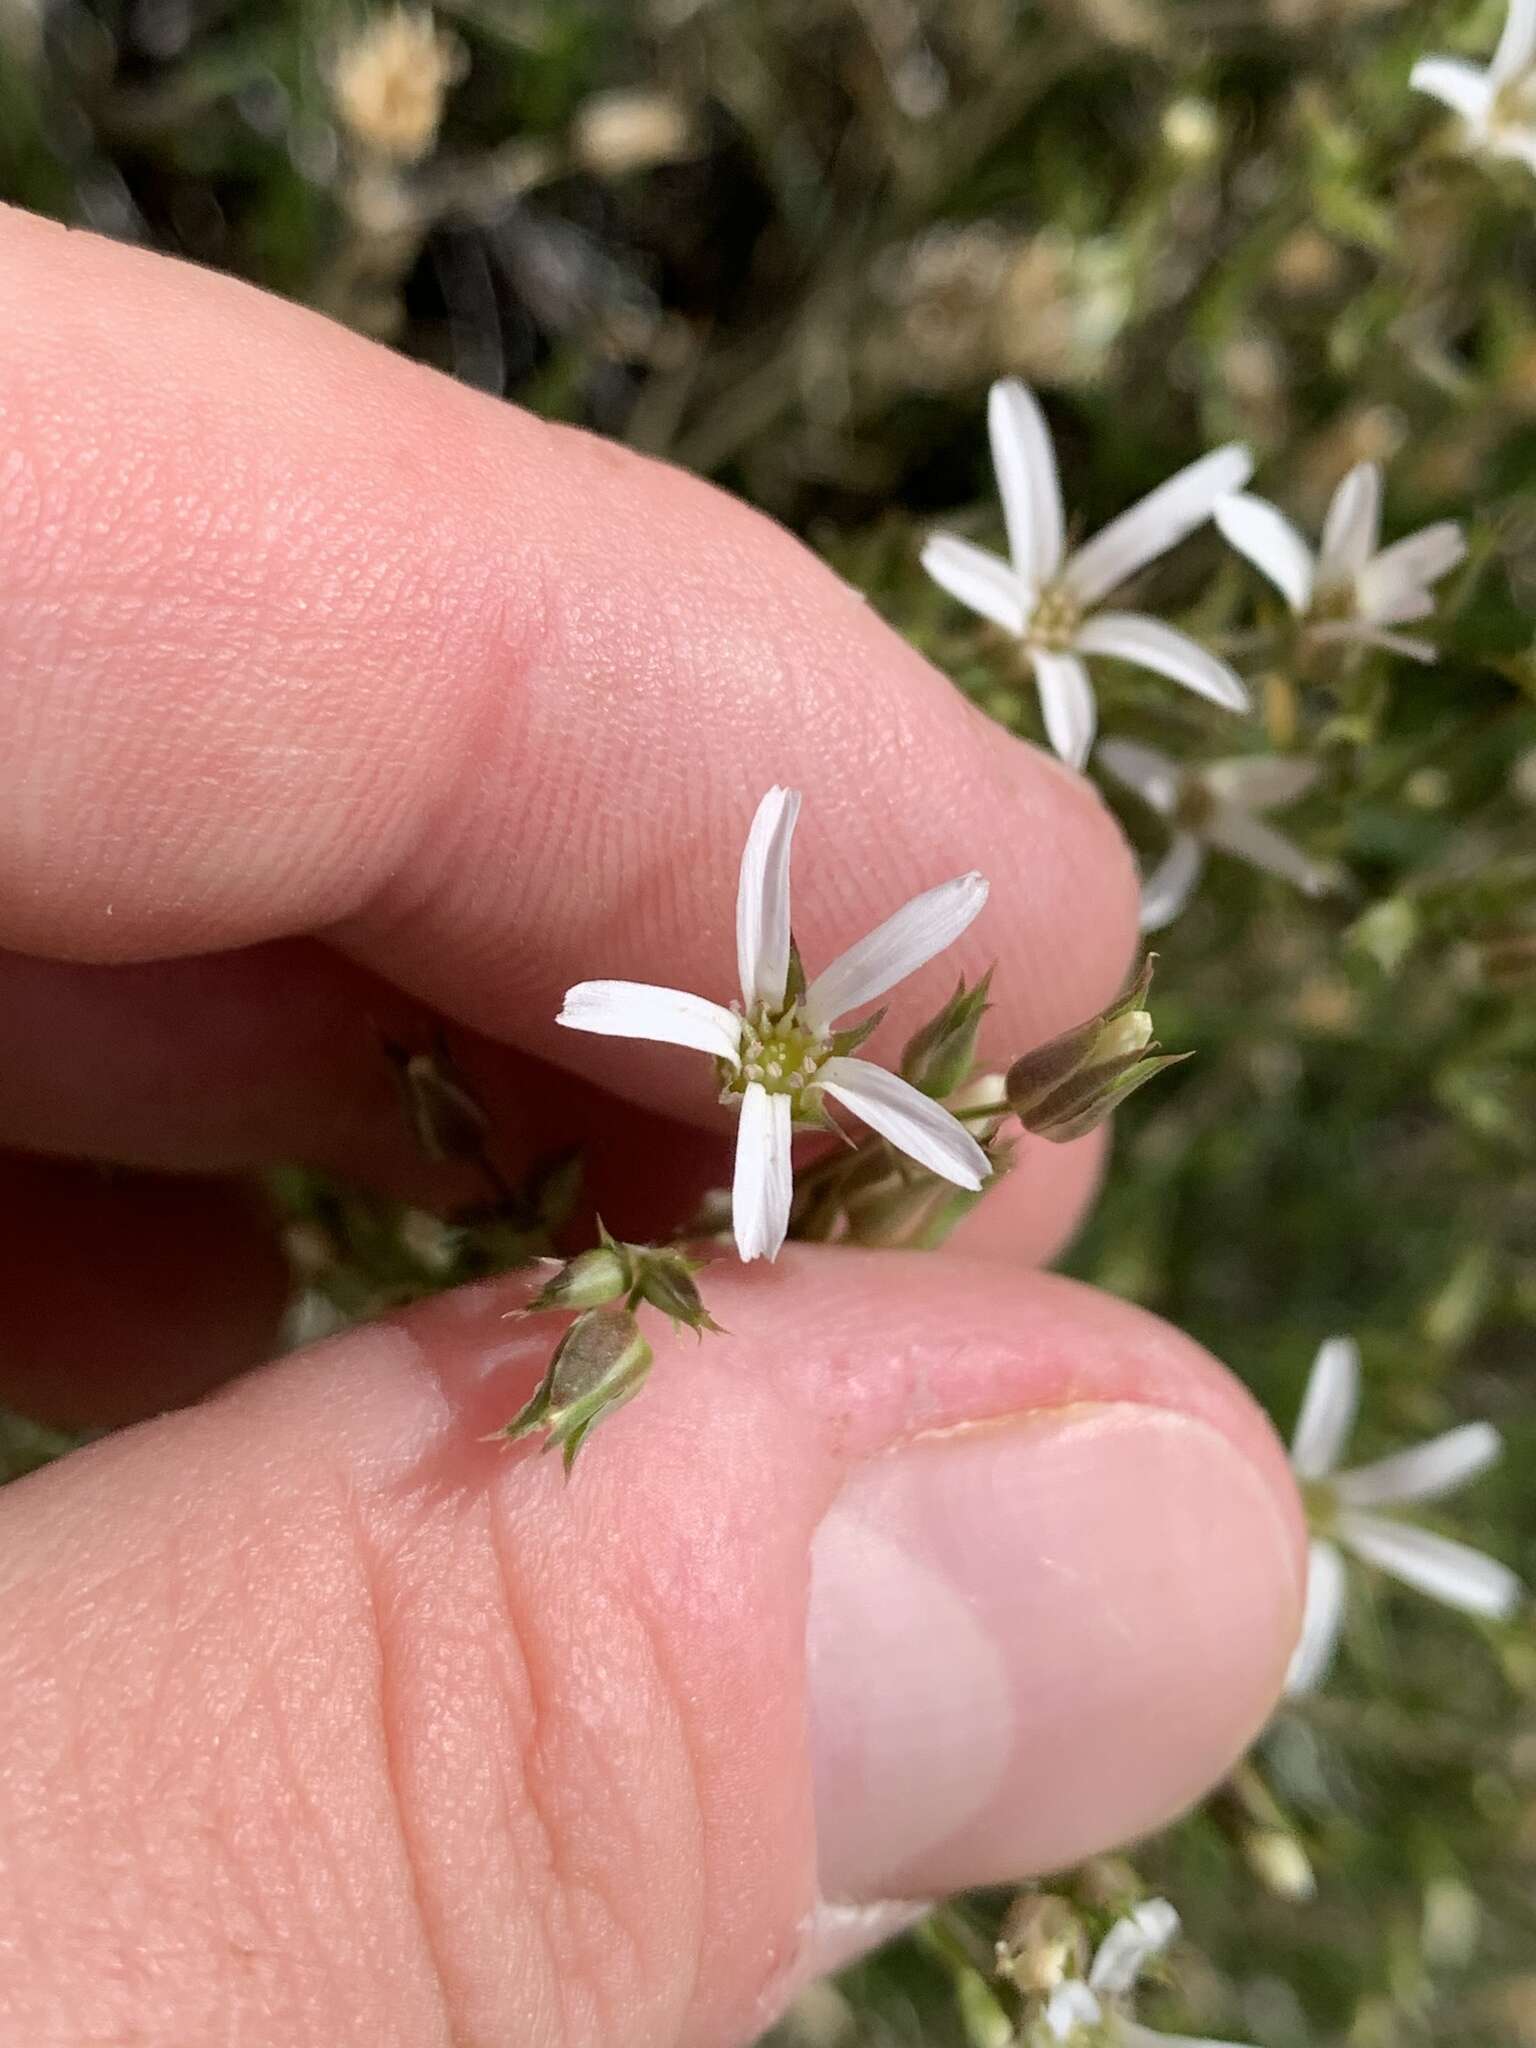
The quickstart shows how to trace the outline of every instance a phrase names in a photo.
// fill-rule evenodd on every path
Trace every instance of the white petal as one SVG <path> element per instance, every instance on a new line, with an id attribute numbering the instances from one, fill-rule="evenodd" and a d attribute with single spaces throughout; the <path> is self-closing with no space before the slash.
<path id="1" fill-rule="evenodd" d="M 1331 1542 L 1315 1540 L 1309 1545 L 1307 1582 L 1301 1631 L 1284 1680 L 1284 1692 L 1293 1696 L 1316 1690 L 1332 1663 L 1343 1618 L 1347 1592 L 1347 1572 L 1341 1553 Z"/>
<path id="2" fill-rule="evenodd" d="M 1097 726 L 1096 704 L 1086 668 L 1077 655 L 1032 648 L 1031 660 L 1039 694 L 1042 717 L 1050 743 L 1060 758 L 1080 770 L 1088 760 Z"/>
<path id="3" fill-rule="evenodd" d="M 1414 1525 L 1351 1510 L 1339 1516 L 1338 1536 L 1356 1555 L 1421 1592 L 1459 1610 L 1489 1619 L 1506 1619 L 1520 1603 L 1525 1591 L 1519 1578 L 1503 1564 L 1480 1552 Z"/>
<path id="4" fill-rule="evenodd" d="M 791 1153 L 792 1129 L 790 1096 L 768 1093 L 760 1084 L 751 1083 L 744 1092 L 737 1137 L 732 1200 L 733 1231 L 741 1260 L 775 1259 L 786 1237 L 793 1189 Z"/>
<path id="5" fill-rule="evenodd" d="M 627 981 L 601 980 L 579 983 L 568 991 L 556 1022 L 592 1034 L 652 1041 L 690 1048 L 735 1062 L 738 1057 L 741 1022 L 729 1009 L 688 992 Z"/>
<path id="6" fill-rule="evenodd" d="M 1097 759 L 1118 781 L 1138 795 L 1162 816 L 1170 816 L 1176 808 L 1185 780 L 1185 771 L 1167 755 L 1142 743 L 1108 738 L 1099 747 Z"/>
<path id="7" fill-rule="evenodd" d="M 1423 597 L 1428 587 L 1457 567 L 1466 557 L 1466 541 L 1457 523 L 1443 520 L 1393 544 L 1365 565 L 1357 580 L 1357 595 L 1362 614 L 1380 623 L 1398 623 L 1413 615 L 1401 607 Z"/>
<path id="8" fill-rule="evenodd" d="M 986 1155 L 965 1127 L 946 1109 L 894 1073 L 851 1056 L 828 1059 L 817 1078 L 820 1086 L 902 1152 L 943 1179 L 968 1190 L 978 1190 L 991 1171 Z"/>
<path id="9" fill-rule="evenodd" d="M 1339 1475 L 1334 1483 L 1338 1502 L 1350 1508 L 1368 1508 L 1436 1500 L 1468 1484 L 1499 1460 L 1503 1446 L 1499 1432 L 1487 1422 L 1472 1422 L 1449 1431 L 1402 1452 Z"/>
<path id="10" fill-rule="evenodd" d="M 1536 64 L 1536 0 L 1511 0 L 1501 34 L 1489 67 L 1489 81 L 1495 88 L 1510 81 Z"/>
<path id="11" fill-rule="evenodd" d="M 1225 708 L 1242 713 L 1251 707 L 1247 689 L 1234 670 L 1183 633 L 1143 614 L 1106 612 L 1087 619 L 1074 640 L 1079 652 L 1119 658 L 1167 676 Z"/>
<path id="12" fill-rule="evenodd" d="M 1351 641 L 1373 646 L 1427 664 L 1436 660 L 1438 651 L 1432 643 L 1381 629 L 1362 618 L 1348 620 L 1328 621 L 1307 628 L 1315 641 Z M 1433 600 L 1425 600 L 1420 616 L 1433 610 Z"/>
<path id="13" fill-rule="evenodd" d="M 1200 780 L 1218 801 L 1249 811 L 1261 811 L 1290 804 L 1312 789 L 1322 770 L 1318 761 L 1299 756 L 1249 755 L 1211 763 L 1200 769 Z"/>
<path id="14" fill-rule="evenodd" d="M 1494 92 L 1488 73 L 1464 61 L 1450 58 L 1430 58 L 1418 61 L 1410 72 L 1409 86 L 1433 97 L 1461 116 L 1475 128 L 1481 127 L 1491 108 Z"/>
<path id="15" fill-rule="evenodd" d="M 1315 566 L 1311 550 L 1291 522 L 1272 504 L 1256 496 L 1238 493 L 1218 500 L 1212 514 L 1216 524 L 1227 541 L 1244 556 L 1278 589 L 1295 613 L 1305 613 L 1311 601 Z"/>
<path id="16" fill-rule="evenodd" d="M 1380 528 L 1381 472 L 1377 463 L 1363 462 L 1354 466 L 1342 479 L 1331 500 L 1323 525 L 1317 568 L 1318 585 L 1325 587 L 1336 581 L 1353 581 L 1377 549 Z"/>
<path id="17" fill-rule="evenodd" d="M 1051 1994 L 1044 2012 L 1044 2024 L 1058 2041 L 1068 2042 L 1080 2027 L 1093 2028 L 1101 2022 L 1103 2015 L 1099 2001 L 1083 1982 L 1072 1980 L 1058 1986 Z"/>
<path id="18" fill-rule="evenodd" d="M 1002 559 L 960 537 L 943 531 L 930 535 L 921 552 L 921 564 L 934 581 L 959 602 L 1007 632 L 1018 636 L 1023 633 L 1027 611 L 1026 594 L 1013 570 Z"/>
<path id="19" fill-rule="evenodd" d="M 930 889 L 907 903 L 867 936 L 841 954 L 809 984 L 801 1009 L 812 1029 L 820 1031 L 844 1015 L 868 1003 L 911 974 L 960 938 L 987 901 L 988 883 L 975 871 Z"/>
<path id="20" fill-rule="evenodd" d="M 1095 604 L 1143 566 L 1172 548 L 1209 517 L 1217 500 L 1242 488 L 1252 471 L 1252 461 L 1246 449 L 1235 444 L 1217 450 L 1183 469 L 1096 534 L 1067 560 L 1064 580 L 1084 605 Z"/>
<path id="21" fill-rule="evenodd" d="M 1017 378 L 994 382 L 989 393 L 988 418 L 991 449 L 1014 567 L 1023 583 L 1037 591 L 1058 574 L 1063 552 L 1063 512 L 1057 468 L 1048 428 L 1035 396 Z"/>
<path id="22" fill-rule="evenodd" d="M 1312 1366 L 1291 1445 L 1291 1464 L 1298 1478 L 1305 1480 L 1321 1479 L 1335 1469 L 1353 1426 L 1359 1403 L 1360 1367 L 1358 1346 L 1348 1337 L 1333 1337 L 1321 1344 Z"/>
<path id="23" fill-rule="evenodd" d="M 1091 1990 L 1109 1996 L 1118 1996 L 1130 1991 L 1147 1962 L 1167 1948 L 1179 1932 L 1179 1915 L 1167 1900 L 1155 1899 L 1142 1903 L 1112 1925 L 1094 1956 L 1088 1979 Z"/>
<path id="24" fill-rule="evenodd" d="M 1142 882 L 1139 915 L 1140 930 L 1148 933 L 1164 929 L 1174 921 L 1186 906 L 1202 874 L 1205 861 L 1205 848 L 1195 834 L 1182 832 L 1175 835 L 1163 857 Z"/>
<path id="25" fill-rule="evenodd" d="M 790 953 L 790 899 L 789 870 L 792 839 L 802 800 L 799 792 L 775 786 L 762 798 L 751 826 L 741 862 L 737 909 L 738 964 L 743 1001 L 749 1008 L 760 999 L 776 1010 L 783 1005 Z"/>
<path id="26" fill-rule="evenodd" d="M 1479 131 L 1477 137 L 1480 144 L 1496 156 L 1512 158 L 1536 172 L 1536 131 L 1528 126 L 1515 126 L 1501 121 L 1488 130 Z"/>
<path id="27" fill-rule="evenodd" d="M 1205 837 L 1210 846 L 1237 857 L 1260 870 L 1279 876 L 1312 897 L 1323 895 L 1334 885 L 1334 872 L 1314 862 L 1292 841 L 1261 820 L 1235 807 L 1217 810 L 1205 824 Z"/>

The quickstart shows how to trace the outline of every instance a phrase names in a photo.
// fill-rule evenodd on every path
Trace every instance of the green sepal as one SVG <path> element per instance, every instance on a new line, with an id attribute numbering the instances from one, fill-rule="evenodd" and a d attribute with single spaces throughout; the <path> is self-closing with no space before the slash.
<path id="1" fill-rule="evenodd" d="M 884 1005 L 855 1025 L 833 1033 L 830 1041 L 832 1057 L 847 1057 L 866 1042 L 879 1027 L 887 1014 L 889 1005 Z"/>
<path id="2" fill-rule="evenodd" d="M 538 1386 L 524 1407 L 495 1436 L 513 1442 L 541 1430 L 547 1432 L 544 1448 L 560 1445 L 567 1474 L 580 1447 L 596 1422 L 640 1392 L 654 1359 L 651 1349 L 629 1310 L 604 1307 L 584 1311 L 563 1335 Z"/>
<path id="3" fill-rule="evenodd" d="M 965 1084 L 972 1070 L 980 1024 L 989 1006 L 990 984 L 994 970 L 990 967 L 974 987 L 968 989 L 962 976 L 953 995 L 933 1018 L 914 1034 L 903 1051 L 900 1068 L 901 1076 L 934 1100 L 944 1100 Z"/>

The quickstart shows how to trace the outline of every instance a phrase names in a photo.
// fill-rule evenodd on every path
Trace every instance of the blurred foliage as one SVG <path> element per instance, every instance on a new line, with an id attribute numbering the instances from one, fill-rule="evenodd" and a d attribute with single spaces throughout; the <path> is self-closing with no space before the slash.
<path id="1" fill-rule="evenodd" d="M 1363 456 L 1387 463 L 1389 533 L 1448 516 L 1468 523 L 1471 558 L 1441 594 L 1441 664 L 1302 662 L 1258 580 L 1205 533 L 1144 578 L 1150 600 L 1249 668 L 1268 747 L 1315 752 L 1325 773 L 1287 828 L 1349 876 L 1348 890 L 1315 903 L 1221 859 L 1161 949 L 1159 1030 L 1200 1053 L 1122 1115 L 1115 1170 L 1071 1268 L 1166 1315 L 1234 1363 L 1285 1426 L 1319 1337 L 1352 1328 L 1370 1376 L 1361 1455 L 1482 1415 L 1506 1432 L 1511 1454 L 1453 1524 L 1536 1579 L 1536 1342 L 1536 492 L 1536 183 L 1521 167 L 1464 160 L 1441 111 L 1406 88 L 1413 58 L 1441 48 L 1485 59 L 1499 30 L 1498 5 L 1303 0 L 468 0 L 386 46 L 378 17 L 275 0 L 0 0 L 0 196 L 263 282 L 489 389 L 708 472 L 801 530 L 988 711 L 1033 737 L 1037 713 L 1012 655 L 923 581 L 915 547 L 929 514 L 997 538 L 982 422 L 987 381 L 1016 372 L 1045 391 L 1072 513 L 1086 531 L 1208 444 L 1237 435 L 1255 448 L 1259 488 L 1312 530 L 1339 474 Z M 1290 2047 L 1536 2044 L 1536 1646 L 1525 1629 L 1483 1630 L 1406 1595 L 1358 1585 L 1344 1657 L 1324 1694 L 1280 1716 L 1254 1761 L 1318 1875 L 1312 1904 L 1266 1889 L 1252 1808 L 1230 1793 L 1136 1858 L 1184 1910 L 1190 1936 L 1153 2020 Z M 981 2042 L 994 2022 L 980 1975 L 1003 1899 L 986 1897 L 810 1996 L 777 2037 L 798 2047 Z M 344 1315 L 457 1276 L 459 1251 L 439 1225 L 378 1215 L 295 1174 L 283 1184 L 303 1253 L 334 1274 L 399 1267 L 385 1286 L 326 1297 Z M 1189 696 L 1121 671 L 1100 687 L 1103 724 L 1194 759 L 1260 740 Z M 12 1422 L 2 1449 L 13 1471 L 43 1461 L 59 1440 Z M 1127 801 L 1126 825 L 1149 857 L 1161 828 Z M 538 1247 L 538 1191 L 523 1236 L 483 1262 Z"/>

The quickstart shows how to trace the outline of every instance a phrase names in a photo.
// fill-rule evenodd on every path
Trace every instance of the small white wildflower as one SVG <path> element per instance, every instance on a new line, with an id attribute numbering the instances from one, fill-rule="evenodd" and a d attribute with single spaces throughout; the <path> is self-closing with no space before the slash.
<path id="1" fill-rule="evenodd" d="M 1144 931 L 1163 929 L 1183 910 L 1199 880 L 1209 848 L 1225 852 L 1289 881 L 1310 895 L 1322 894 L 1333 884 L 1333 872 L 1313 862 L 1295 844 L 1262 820 L 1258 813 L 1297 800 L 1313 786 L 1320 770 L 1315 762 L 1282 756 L 1246 756 L 1186 768 L 1153 748 L 1131 741 L 1107 740 L 1098 757 L 1115 778 L 1139 796 L 1173 827 L 1168 850 L 1142 885 L 1141 924 Z"/>
<path id="2" fill-rule="evenodd" d="M 724 1101 L 740 1110 L 732 1202 L 733 1230 L 741 1259 L 775 1258 L 786 1236 L 793 1188 L 790 1140 L 795 1122 L 817 1122 L 822 1095 L 829 1096 L 926 1169 L 966 1190 L 977 1191 L 992 1169 L 978 1143 L 950 1112 L 894 1074 L 840 1050 L 836 1021 L 876 999 L 959 938 L 987 901 L 987 883 L 975 871 L 924 892 L 832 962 L 799 993 L 791 993 L 790 851 L 801 800 L 798 792 L 775 787 L 760 801 L 741 861 L 736 920 L 741 1002 L 729 1008 L 692 993 L 626 981 L 589 981 L 569 989 L 557 1021 L 576 1030 L 682 1046 L 714 1055 L 719 1065 Z"/>
<path id="3" fill-rule="evenodd" d="M 1213 516 L 1224 537 L 1272 583 L 1318 639 L 1348 640 L 1375 645 L 1426 663 L 1437 658 L 1433 645 L 1390 629 L 1431 616 L 1436 604 L 1430 587 L 1462 562 L 1467 551 L 1461 529 L 1454 521 L 1438 522 L 1381 550 L 1379 543 L 1383 475 L 1378 464 L 1362 461 L 1345 474 L 1329 504 L 1316 557 L 1288 519 L 1273 505 L 1251 494 L 1235 493 L 1217 503 Z"/>
<path id="4" fill-rule="evenodd" d="M 1218 498 L 1238 490 L 1251 474 L 1252 461 L 1244 447 L 1229 445 L 1183 469 L 1069 555 L 1065 543 L 1065 519 L 1054 453 L 1043 414 L 1028 387 L 1012 379 L 994 383 L 989 396 L 989 434 L 1009 543 L 1008 562 L 951 533 L 935 532 L 922 550 L 923 567 L 952 597 L 1023 642 L 1033 669 L 1047 733 L 1058 755 L 1080 768 L 1091 750 L 1096 727 L 1096 705 L 1082 656 L 1109 656 L 1155 671 L 1236 712 L 1249 709 L 1249 695 L 1237 673 L 1186 635 L 1145 614 L 1096 610 L 1110 593 L 1205 522 Z"/>
<path id="5" fill-rule="evenodd" d="M 1410 74 L 1410 85 L 1450 107 L 1465 123 L 1468 145 L 1494 156 L 1514 158 L 1536 170 L 1536 0 L 1512 0 L 1489 67 L 1482 69 L 1457 58 L 1433 57 L 1418 61 Z"/>
<path id="6" fill-rule="evenodd" d="M 1168 1947 L 1179 1931 L 1179 1915 L 1168 1901 L 1155 1898 L 1136 1907 L 1112 1926 L 1093 1958 L 1086 1978 L 1068 1979 L 1051 1992 L 1040 2027 L 1031 2038 L 1043 2044 L 1060 2043 L 1065 2048 L 1236 2048 L 1236 2044 L 1201 2040 L 1157 2032 L 1129 2019 L 1124 2006 L 1145 1966 Z"/>
<path id="7" fill-rule="evenodd" d="M 1524 1595 L 1520 1580 L 1505 1565 L 1464 1545 L 1376 1510 L 1437 1500 L 1467 1484 L 1494 1463 L 1503 1449 L 1498 1432 L 1484 1421 L 1465 1424 L 1370 1465 L 1343 1472 L 1336 1470 L 1358 1409 L 1360 1381 L 1359 1352 L 1353 1340 L 1335 1336 L 1320 1347 L 1309 1378 L 1291 1448 L 1292 1467 L 1308 1496 L 1314 1524 L 1302 1632 L 1287 1675 L 1286 1690 L 1294 1695 L 1314 1689 L 1328 1671 L 1342 1622 L 1346 1589 L 1344 1551 L 1459 1611 L 1491 1619 L 1507 1619 Z"/>

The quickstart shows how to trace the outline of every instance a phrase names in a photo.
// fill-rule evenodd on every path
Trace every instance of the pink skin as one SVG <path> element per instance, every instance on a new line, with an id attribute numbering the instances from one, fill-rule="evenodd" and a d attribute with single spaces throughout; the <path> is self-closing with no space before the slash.
<path id="1" fill-rule="evenodd" d="M 1137 1311 L 1027 1270 L 1068 1232 L 1099 1166 L 1093 1146 L 1035 1146 L 970 1226 L 967 1259 L 792 1250 L 775 1269 L 713 1269 L 709 1297 L 730 1338 L 661 1340 L 651 1387 L 596 1435 L 568 1486 L 553 1459 L 480 1441 L 526 1394 L 551 1330 L 505 1319 L 517 1290 L 479 1289 L 331 1343 L 94 1448 L 0 1495 L 0 2003 L 18 2040 L 432 2048 L 725 2047 L 751 2039 L 805 1975 L 901 1917 L 903 1899 L 1059 1864 L 1175 1813 L 1242 1750 L 1273 1702 L 1297 1626 L 1302 1530 L 1279 1446 L 1240 1388 L 1191 1344 Z M 734 857 L 755 797 L 774 780 L 805 788 L 796 929 L 813 964 L 933 880 L 980 866 L 995 895 L 963 946 L 900 992 L 879 1046 L 888 1053 L 965 969 L 1002 961 L 992 1058 L 1059 1030 L 1111 996 L 1134 943 L 1134 880 L 1116 831 L 1086 784 L 982 722 L 844 587 L 769 523 L 681 475 L 487 401 L 240 286 L 14 215 L 0 215 L 0 422 L 0 1144 L 8 1214 L 0 1315 L 9 1392 L 59 1413 L 127 1415 L 187 1397 L 261 1355 L 274 1276 L 240 1205 L 194 1180 L 299 1150 L 422 1200 L 450 1190 L 403 1150 L 374 1035 L 450 1021 L 518 1162 L 568 1130 L 597 1146 L 598 1191 L 636 1232 L 669 1230 L 728 1143 L 696 1058 L 560 1034 L 551 1019 L 567 981 L 633 973 L 729 995 Z M 148 1168 L 154 1180 L 104 1184 L 82 1159 Z M 607 1084 L 631 1097 L 617 1148 Z"/>

